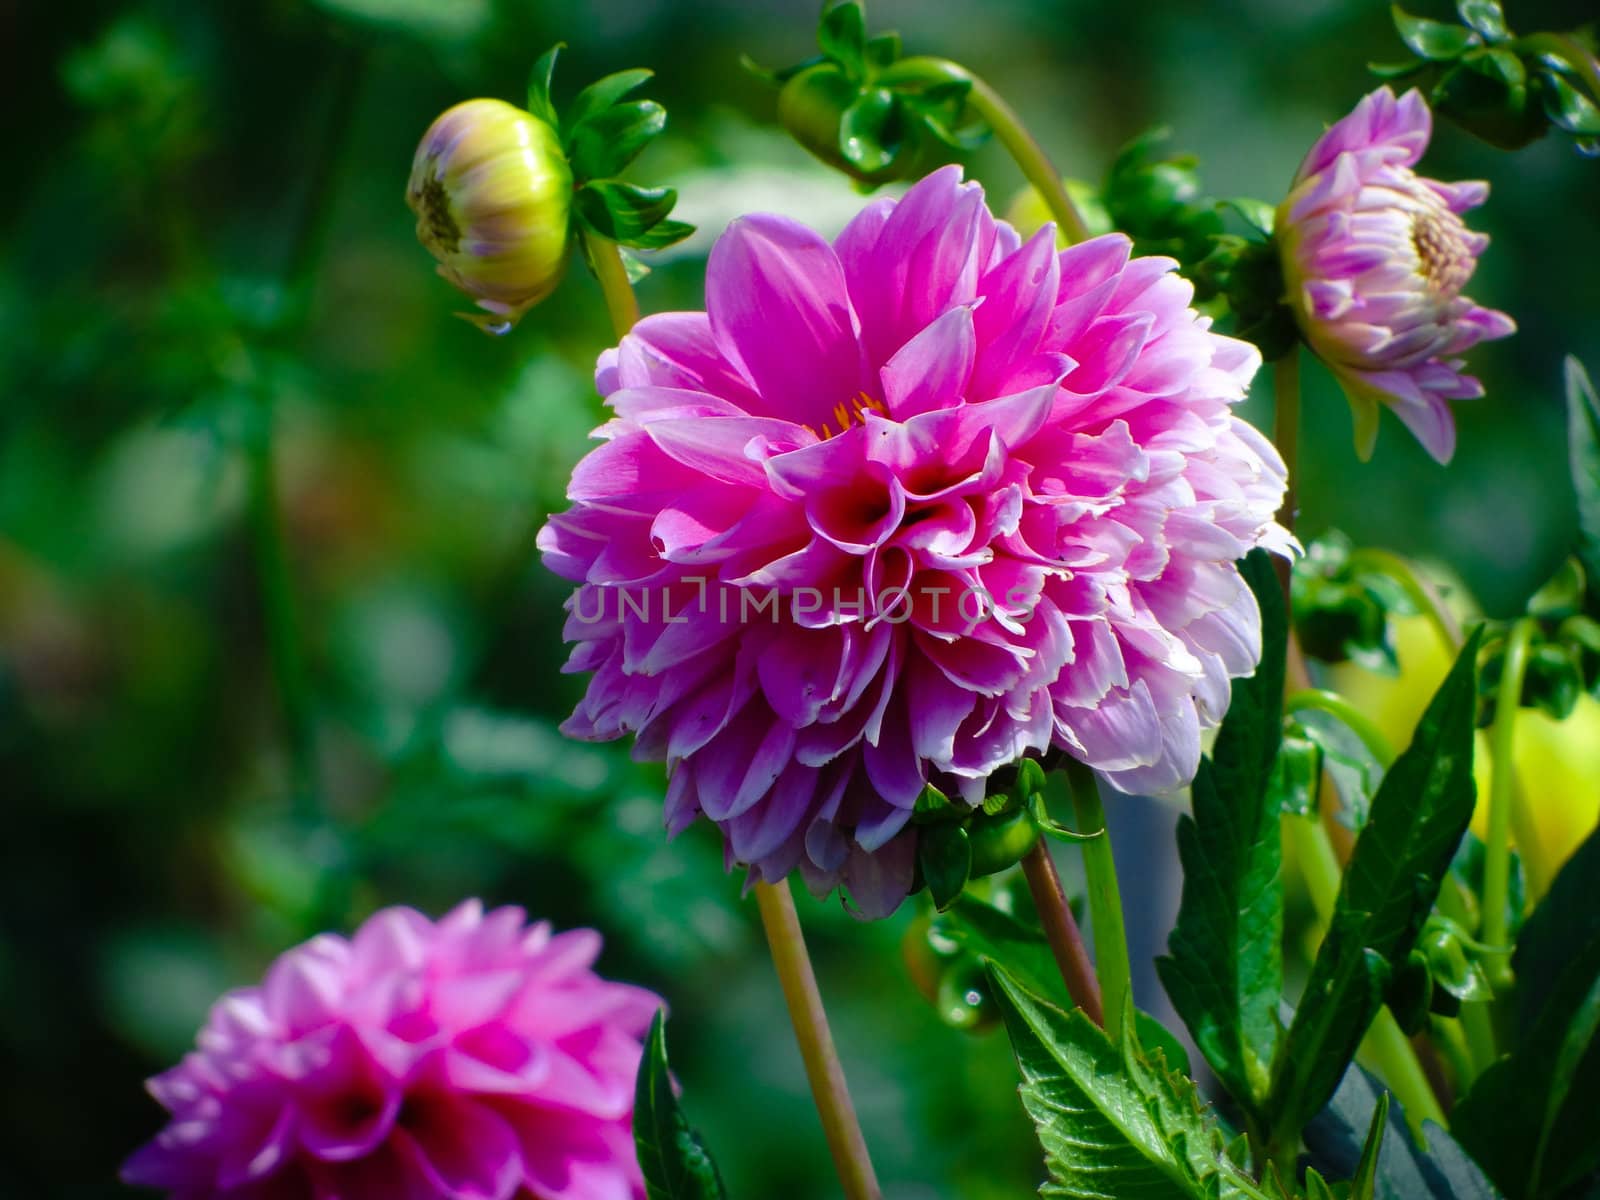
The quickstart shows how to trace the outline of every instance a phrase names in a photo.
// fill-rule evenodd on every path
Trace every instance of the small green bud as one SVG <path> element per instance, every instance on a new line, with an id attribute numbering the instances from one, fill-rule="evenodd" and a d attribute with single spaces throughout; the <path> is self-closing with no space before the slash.
<path id="1" fill-rule="evenodd" d="M 971 854 L 970 875 L 975 878 L 990 875 L 1014 865 L 1031 850 L 1040 833 L 1024 808 L 993 817 L 981 815 L 974 818 L 968 836 Z"/>
<path id="2" fill-rule="evenodd" d="M 526 311 L 550 295 L 562 279 L 570 252 L 573 176 L 556 130 L 543 120 L 498 99 L 473 99 L 454 106 L 434 121 L 416 149 L 406 201 L 418 218 L 418 239 L 439 262 L 439 273 L 475 301 L 484 314 L 461 314 L 489 333 L 502 334 L 510 330 Z"/>

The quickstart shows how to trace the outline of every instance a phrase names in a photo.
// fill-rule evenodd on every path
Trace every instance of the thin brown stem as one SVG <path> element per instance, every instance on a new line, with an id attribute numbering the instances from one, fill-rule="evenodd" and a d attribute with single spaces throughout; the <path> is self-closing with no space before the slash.
<path id="1" fill-rule="evenodd" d="M 1070 909 L 1058 874 L 1045 842 L 1042 838 L 1020 862 L 1047 938 L 1071 998 L 1097 1025 L 1105 1025 L 1101 989 L 1091 960 Z"/>

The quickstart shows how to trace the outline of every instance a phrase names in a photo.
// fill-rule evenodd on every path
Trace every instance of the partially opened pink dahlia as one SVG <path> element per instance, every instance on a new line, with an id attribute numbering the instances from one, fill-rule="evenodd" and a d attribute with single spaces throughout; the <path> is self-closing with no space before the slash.
<path id="1" fill-rule="evenodd" d="M 1126 791 L 1172 789 L 1195 772 L 1201 729 L 1219 721 L 1232 677 L 1251 672 L 1259 657 L 1259 614 L 1233 563 L 1254 545 L 1288 546 L 1273 517 L 1284 488 L 1284 466 L 1269 444 L 1231 413 L 1259 363 L 1253 347 L 1212 333 L 1168 259 L 1129 260 L 1128 239 L 1109 235 L 1058 253 L 1049 227 L 1026 243 L 989 213 L 980 188 L 946 167 L 895 200 L 870 204 L 833 243 L 776 215 L 741 218 L 716 243 L 707 268 L 707 311 L 650 316 L 599 362 L 598 385 L 615 415 L 573 474 L 570 511 L 552 518 L 539 539 L 548 565 L 580 585 L 569 605 L 570 670 L 595 674 L 566 731 L 587 739 L 637 734 L 637 754 L 669 763 L 666 823 L 675 833 L 703 813 L 723 829 L 728 857 L 769 882 L 800 866 L 816 891 L 843 883 L 866 914 L 891 912 L 912 885 L 915 845 L 907 821 L 926 782 L 976 802 L 994 769 L 1059 745 Z"/>
<path id="2" fill-rule="evenodd" d="M 1435 459 L 1447 463 L 1455 448 L 1455 423 L 1447 401 L 1482 396 L 1479 380 L 1462 373 L 1460 354 L 1480 341 L 1508 336 L 1516 327 L 1507 314 L 1483 308 L 1462 294 L 1489 239 L 1468 229 L 1459 214 L 1485 201 L 1489 186 L 1480 180 L 1450 184 L 1420 177 L 1413 170 L 1431 137 L 1431 113 L 1416 89 L 1397 99 L 1386 86 L 1370 94 L 1320 138 L 1299 168 L 1292 190 L 1279 209 L 1276 226 L 1290 303 L 1309 345 L 1335 372 L 1353 408 L 1358 454 L 1369 458 L 1378 433 L 1379 405 L 1389 405 Z"/>
<path id="3" fill-rule="evenodd" d="M 230 993 L 217 1003 L 193 1053 L 148 1085 L 173 1118 L 122 1170 L 125 1182 L 165 1190 L 179 1200 L 628 1200 L 645 1195 L 630 1135 L 633 1089 L 643 1035 L 661 1001 L 645 990 L 600 979 L 590 969 L 601 942 L 592 930 L 552 934 L 548 924 L 528 925 L 517 907 L 486 912 L 471 900 L 435 923 L 409 908 L 389 908 L 372 916 L 350 940 L 324 934 L 280 956 L 259 986 Z"/>

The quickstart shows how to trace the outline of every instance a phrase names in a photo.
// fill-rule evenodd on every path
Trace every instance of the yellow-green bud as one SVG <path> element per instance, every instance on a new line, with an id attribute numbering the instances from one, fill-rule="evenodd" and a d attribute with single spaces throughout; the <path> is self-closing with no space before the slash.
<path id="1" fill-rule="evenodd" d="M 556 131 L 544 121 L 501 100 L 475 98 L 452 107 L 435 120 L 418 145 L 407 190 L 407 203 L 417 216 L 418 239 L 439 262 L 439 274 L 476 301 L 485 314 L 461 314 L 490 333 L 505 333 L 533 306 L 548 296 L 562 279 L 569 253 L 573 179 Z"/>

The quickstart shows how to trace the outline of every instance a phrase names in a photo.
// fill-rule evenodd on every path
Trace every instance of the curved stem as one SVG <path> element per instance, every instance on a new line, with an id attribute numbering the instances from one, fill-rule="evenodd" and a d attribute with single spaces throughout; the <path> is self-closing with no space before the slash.
<path id="1" fill-rule="evenodd" d="M 1411 1044 L 1386 1006 L 1380 1011 L 1362 1042 L 1362 1051 L 1377 1066 L 1382 1077 L 1400 1101 L 1414 1130 L 1420 1132 L 1422 1120 L 1434 1120 L 1442 1126 L 1447 1123 L 1438 1099 Z M 1290 817 L 1290 834 L 1313 904 L 1324 927 L 1332 924 L 1342 881 L 1342 870 L 1322 822 L 1317 818 Z"/>
<path id="2" fill-rule="evenodd" d="M 1023 174 L 1040 194 L 1062 232 L 1071 243 L 1083 242 L 1092 236 L 1082 215 L 1066 190 L 1060 174 L 1019 116 L 996 90 L 983 79 L 959 64 L 939 58 L 918 56 L 901 60 L 883 73 L 880 79 L 886 83 L 899 79 L 914 79 L 928 83 L 947 82 L 965 82 L 971 86 L 966 102 L 987 123 Z"/>
<path id="3" fill-rule="evenodd" d="M 1021 861 L 1022 868 L 1047 938 L 1071 998 L 1097 1025 L 1105 1026 L 1103 1001 L 1099 982 L 1066 898 L 1062 885 L 1045 841 L 1041 838 Z"/>
<path id="4" fill-rule="evenodd" d="M 1124 919 L 1111 842 L 1096 778 L 1090 768 L 1070 758 L 1066 766 L 1079 832 L 1101 835 L 1082 843 L 1092 927 L 1095 941 L 1095 961 L 1107 1031 L 1114 1041 L 1120 1041 L 1124 1011 L 1131 1001 L 1131 974 Z"/>
<path id="5" fill-rule="evenodd" d="M 1463 640 L 1459 626 L 1434 587 L 1418 576 L 1409 562 L 1397 554 L 1376 548 L 1363 548 L 1352 553 L 1350 559 L 1352 567 L 1362 565 L 1387 577 L 1399 586 L 1433 626 L 1441 642 L 1452 655 L 1459 651 Z"/>
<path id="6" fill-rule="evenodd" d="M 774 884 L 758 882 L 754 888 L 763 924 L 813 1096 L 846 1200 L 881 1200 L 881 1193 L 838 1058 L 788 883 L 784 880 Z"/>
<path id="7" fill-rule="evenodd" d="M 640 310 L 617 244 L 607 239 L 586 231 L 582 235 L 589 259 L 602 290 L 615 334 L 620 340 L 640 318 Z"/>
<path id="8" fill-rule="evenodd" d="M 1515 727 L 1534 624 L 1528 617 L 1513 624 L 1503 654 L 1502 670 L 1496 694 L 1495 720 L 1491 732 L 1491 778 L 1484 872 L 1482 940 L 1494 947 L 1506 947 L 1509 937 L 1508 906 L 1514 770 Z M 1500 991 L 1512 982 L 1508 954 L 1499 951 L 1486 961 L 1491 985 Z"/>
<path id="9" fill-rule="evenodd" d="M 1397 756 L 1387 738 L 1375 723 L 1343 697 L 1329 690 L 1308 688 L 1293 693 L 1285 699 L 1284 707 L 1287 713 L 1309 710 L 1320 710 L 1336 718 L 1356 735 L 1380 766 L 1387 770 Z"/>

